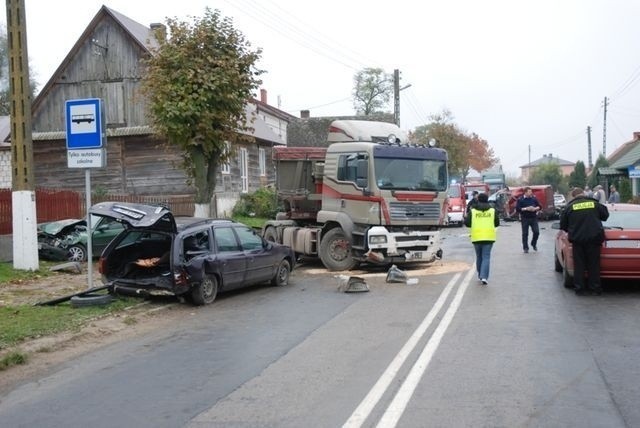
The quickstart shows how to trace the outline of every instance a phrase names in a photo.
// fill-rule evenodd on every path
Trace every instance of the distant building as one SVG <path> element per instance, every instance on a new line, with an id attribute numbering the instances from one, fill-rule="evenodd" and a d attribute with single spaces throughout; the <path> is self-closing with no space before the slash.
<path id="1" fill-rule="evenodd" d="M 531 175 L 536 167 L 553 163 L 557 164 L 559 166 L 563 176 L 567 176 L 574 171 L 575 163 L 573 162 L 561 159 L 559 157 L 555 157 L 550 153 L 548 154 L 543 154 L 543 157 L 536 160 L 528 164 L 520 166 L 521 172 L 521 178 L 523 182 L 528 182 Z"/>

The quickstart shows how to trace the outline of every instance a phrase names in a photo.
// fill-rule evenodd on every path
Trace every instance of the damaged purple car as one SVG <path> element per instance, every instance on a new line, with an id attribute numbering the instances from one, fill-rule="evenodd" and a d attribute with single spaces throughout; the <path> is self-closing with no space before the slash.
<path id="1" fill-rule="evenodd" d="M 209 304 L 215 300 L 218 292 L 268 282 L 275 286 L 286 285 L 295 262 L 295 253 L 289 247 L 266 241 L 247 226 L 230 220 L 184 217 L 174 217 L 170 211 L 164 207 L 116 202 L 104 202 L 95 205 L 90 209 L 91 214 L 112 219 L 125 225 L 125 229 L 109 244 L 100 257 L 99 268 L 104 283 L 116 293 L 141 295 L 158 294 L 171 294 L 182 297 L 197 305 Z"/>

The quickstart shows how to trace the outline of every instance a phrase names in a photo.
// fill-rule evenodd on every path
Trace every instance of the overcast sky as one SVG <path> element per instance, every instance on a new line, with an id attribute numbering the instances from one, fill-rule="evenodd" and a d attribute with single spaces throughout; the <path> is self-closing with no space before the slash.
<path id="1" fill-rule="evenodd" d="M 312 2 L 288 0 L 105 0 L 105 5 L 145 25 L 172 17 L 202 16 L 206 5 L 234 19 L 235 28 L 243 33 L 253 46 L 262 48 L 263 87 L 268 90 L 269 103 L 299 117 L 299 110 L 308 108 L 313 116 L 354 114 L 351 98 L 354 73 L 366 67 L 380 67 L 389 73 L 398 68 L 402 74 L 402 85 L 412 84 L 401 92 L 401 127 L 408 129 L 427 123 L 430 115 L 449 109 L 462 130 L 474 132 L 488 141 L 508 173 L 519 174 L 518 167 L 549 153 L 569 161 L 588 161 L 587 126 L 592 126 L 592 161 L 603 151 L 604 97 L 610 98 L 607 116 L 607 154 L 631 138 L 634 131 L 640 131 L 640 24 L 640 1 L 631 0 L 540 0 L 532 2 L 513 0 L 334 1 Z M 45 84 L 104 2 L 92 0 L 26 0 L 29 57 L 40 85 Z"/>

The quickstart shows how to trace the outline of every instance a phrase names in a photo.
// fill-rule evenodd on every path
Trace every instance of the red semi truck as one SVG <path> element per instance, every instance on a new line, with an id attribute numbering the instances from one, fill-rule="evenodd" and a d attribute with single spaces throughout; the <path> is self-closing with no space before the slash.
<path id="1" fill-rule="evenodd" d="M 341 120 L 332 122 L 328 134 L 328 147 L 275 147 L 273 154 L 277 167 L 277 196 L 285 210 L 264 225 L 263 235 L 266 239 L 290 246 L 298 254 L 319 257 L 326 268 L 332 271 L 351 269 L 361 262 L 384 264 L 424 261 L 429 262 L 441 257 L 439 228 L 447 223 L 448 156 L 446 151 L 432 146 L 409 144 L 403 131 L 394 124 L 368 121 Z"/>

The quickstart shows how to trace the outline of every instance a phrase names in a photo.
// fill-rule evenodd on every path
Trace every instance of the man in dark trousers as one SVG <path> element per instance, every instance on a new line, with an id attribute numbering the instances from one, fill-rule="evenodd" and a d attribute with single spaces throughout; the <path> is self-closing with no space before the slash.
<path id="1" fill-rule="evenodd" d="M 589 292 L 585 287 L 584 273 L 586 268 L 588 276 L 588 285 L 592 293 L 600 295 L 602 291 L 600 281 L 600 250 L 604 237 L 604 229 L 601 222 L 607 220 L 609 216 L 608 208 L 594 199 L 586 197 L 581 188 L 575 188 L 571 193 L 572 199 L 561 213 L 560 228 L 568 233 L 568 238 L 572 245 L 572 251 L 574 263 L 574 278 L 575 294 L 580 295 L 585 295 Z"/>
<path id="2" fill-rule="evenodd" d="M 490 271 L 490 260 L 492 247 L 496 239 L 496 229 L 499 225 L 499 219 L 495 209 L 488 202 L 488 198 L 486 194 L 482 193 L 478 195 L 477 203 L 471 208 L 470 213 L 465 219 L 465 225 L 471 228 L 471 238 L 476 254 L 476 268 L 479 280 L 483 285 L 487 285 Z"/>
<path id="3" fill-rule="evenodd" d="M 520 214 L 521 225 L 522 229 L 522 242 L 524 253 L 529 253 L 528 236 L 529 229 L 530 227 L 532 232 L 531 247 L 537 252 L 537 243 L 539 235 L 539 229 L 537 215 L 538 211 L 541 210 L 541 206 L 530 187 L 524 187 L 524 195 L 517 200 L 516 207 L 516 212 Z"/>

